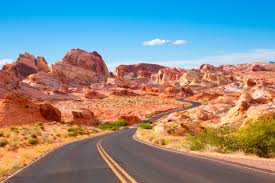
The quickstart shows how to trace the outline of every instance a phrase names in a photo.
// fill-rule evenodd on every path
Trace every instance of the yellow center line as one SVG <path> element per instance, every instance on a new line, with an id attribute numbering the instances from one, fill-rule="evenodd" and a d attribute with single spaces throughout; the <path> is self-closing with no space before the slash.
<path id="1" fill-rule="evenodd" d="M 122 183 L 127 183 L 127 182 L 123 177 L 114 167 L 110 162 L 105 156 L 101 150 L 99 146 L 99 144 L 101 141 L 101 140 L 97 142 L 96 146 L 103 159 L 113 172 L 118 178 L 121 182 Z"/>
<path id="2" fill-rule="evenodd" d="M 125 182 L 125 180 L 121 175 L 115 168 L 114 171 L 111 167 L 111 165 L 114 169 L 113 164 L 126 178 L 127 176 L 128 180 L 130 180 L 131 183 L 137 183 L 137 181 L 132 178 L 122 167 L 111 158 L 101 145 L 102 140 L 101 140 L 97 143 L 97 147 L 101 155 L 104 159 L 105 161 L 111 169 L 120 180 L 122 180 L 118 177 L 121 177 Z M 115 173 L 116 171 L 119 175 L 119 176 Z M 108 160 L 108 164 L 107 162 Z"/>

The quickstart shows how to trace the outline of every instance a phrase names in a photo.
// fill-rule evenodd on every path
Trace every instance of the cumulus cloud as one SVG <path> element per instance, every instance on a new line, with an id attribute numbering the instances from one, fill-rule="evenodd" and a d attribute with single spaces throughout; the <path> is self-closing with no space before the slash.
<path id="1" fill-rule="evenodd" d="M 176 40 L 172 42 L 172 44 L 177 45 L 183 45 L 189 43 L 185 40 Z"/>
<path id="2" fill-rule="evenodd" d="M 169 43 L 170 41 L 169 40 L 165 40 L 157 38 L 152 40 L 146 41 L 145 42 L 144 40 L 143 45 L 148 46 L 157 46 Z"/>
<path id="3" fill-rule="evenodd" d="M 185 40 L 174 40 L 174 41 L 162 39 L 156 38 L 157 39 L 147 40 L 149 41 L 144 41 L 143 44 L 145 46 L 158 46 L 166 44 L 181 45 L 183 45 L 189 43 Z"/>
<path id="4" fill-rule="evenodd" d="M 5 58 L 1 59 L 0 57 L 0 68 L 4 65 L 8 63 L 10 63 L 14 60 L 7 58 Z"/>

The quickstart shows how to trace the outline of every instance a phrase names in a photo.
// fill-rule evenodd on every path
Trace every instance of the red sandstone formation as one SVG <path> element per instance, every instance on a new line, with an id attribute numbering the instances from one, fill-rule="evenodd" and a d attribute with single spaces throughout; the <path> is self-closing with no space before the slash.
<path id="1" fill-rule="evenodd" d="M 115 75 L 119 78 L 126 79 L 145 78 L 151 79 L 151 75 L 153 74 L 157 74 L 160 69 L 164 68 L 165 67 L 160 65 L 154 64 L 150 64 L 140 63 L 142 64 L 126 65 L 121 65 L 117 67 L 116 68 L 114 72 Z"/>
<path id="2" fill-rule="evenodd" d="M 60 77 L 62 81 L 68 84 L 81 85 L 89 85 L 96 82 L 106 81 L 109 76 L 109 72 L 107 67 L 101 56 L 96 52 L 87 52 L 83 50 L 77 49 L 72 49 L 67 53 L 61 61 L 57 62 L 54 64 L 52 66 L 51 74 Z"/>

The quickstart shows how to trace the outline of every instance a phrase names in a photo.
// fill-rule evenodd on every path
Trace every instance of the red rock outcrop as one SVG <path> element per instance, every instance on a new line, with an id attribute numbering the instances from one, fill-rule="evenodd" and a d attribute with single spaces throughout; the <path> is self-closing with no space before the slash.
<path id="1" fill-rule="evenodd" d="M 87 52 L 83 50 L 79 49 L 71 49 L 64 57 L 62 60 L 52 65 L 52 68 L 51 72 L 52 74 L 60 77 L 62 81 L 68 84 L 81 85 L 90 85 L 93 83 L 97 82 L 106 81 L 109 76 L 109 72 L 107 67 L 101 56 L 96 52 Z"/>
<path id="2" fill-rule="evenodd" d="M 153 86 L 147 85 L 143 85 L 141 89 L 141 91 L 143 91 L 149 93 L 158 93 L 161 91 L 159 89 Z"/>
<path id="3" fill-rule="evenodd" d="M 101 99 L 107 97 L 105 95 L 101 94 L 98 92 L 91 90 L 87 90 L 84 94 L 85 98 L 92 99 Z"/>
<path id="4" fill-rule="evenodd" d="M 111 92 L 111 95 L 120 96 L 137 96 L 138 94 L 134 92 L 130 91 L 126 89 L 121 89 L 123 90 L 115 90 Z"/>
<path id="5" fill-rule="evenodd" d="M 141 63 L 140 64 L 126 65 L 119 65 L 119 66 L 115 68 L 114 74 L 119 78 L 126 79 L 145 78 L 151 79 L 151 75 L 153 74 L 157 74 L 160 69 L 164 68 L 166 67 L 159 65 L 155 64 L 151 64 Z"/>
<path id="6" fill-rule="evenodd" d="M 21 79 L 22 79 L 34 73 L 41 72 L 39 71 L 47 72 L 50 70 L 46 61 L 43 57 L 38 57 L 36 58 L 32 55 L 28 53 L 23 53 L 25 54 L 20 54 L 16 61 L 11 64 L 4 65 L 2 69 L 4 71 L 13 73 L 15 76 Z"/>
<path id="7" fill-rule="evenodd" d="M 169 97 L 185 97 L 183 98 L 187 97 L 192 96 L 194 93 L 192 89 L 188 87 L 175 87 L 171 86 L 166 88 L 165 87 L 164 96 Z"/>
<path id="8" fill-rule="evenodd" d="M 251 68 L 253 72 L 254 70 L 254 72 L 261 71 L 266 71 L 266 68 L 265 70 L 264 66 L 256 64 L 257 65 L 255 65 Z"/>
<path id="9" fill-rule="evenodd" d="M 79 109 L 81 110 L 72 111 L 73 119 L 72 123 L 77 124 L 86 125 L 95 126 L 100 123 L 99 122 L 97 118 L 95 117 L 94 113 L 87 109 Z"/>
<path id="10" fill-rule="evenodd" d="M 214 66 L 209 64 L 203 64 L 200 66 L 200 70 L 202 73 L 207 72 L 212 72 L 218 70 L 216 69 L 219 69 Z"/>
<path id="11" fill-rule="evenodd" d="M 41 104 L 39 105 L 40 109 L 40 112 L 44 119 L 48 120 L 49 121 L 56 121 L 60 122 L 61 120 L 61 112 L 55 107 L 50 104 L 44 103 L 46 104 Z"/>
<path id="12" fill-rule="evenodd" d="M 0 101 L 0 126 L 19 125 L 41 121 L 41 122 L 50 121 L 60 121 L 61 116 L 60 111 L 56 108 L 49 104 L 43 104 L 39 105 L 24 97 L 14 93 L 8 93 L 2 101 Z"/>
<path id="13" fill-rule="evenodd" d="M 186 70 L 178 68 L 161 68 L 163 69 L 159 69 L 157 76 L 156 81 L 162 84 L 172 82 L 176 80 L 180 80 L 179 79 Z"/>

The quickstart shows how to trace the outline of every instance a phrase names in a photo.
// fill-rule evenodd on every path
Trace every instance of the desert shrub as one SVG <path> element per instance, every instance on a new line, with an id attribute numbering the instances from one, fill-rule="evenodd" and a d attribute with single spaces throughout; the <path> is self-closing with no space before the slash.
<path id="1" fill-rule="evenodd" d="M 9 142 L 5 139 L 0 139 L 0 147 L 3 147 L 7 145 L 8 143 Z"/>
<path id="2" fill-rule="evenodd" d="M 97 128 L 101 129 L 102 130 L 108 130 L 115 131 L 119 129 L 121 127 L 127 126 L 128 125 L 128 121 L 124 119 L 119 119 L 111 123 L 107 123 L 98 125 Z"/>
<path id="3" fill-rule="evenodd" d="M 98 128 L 102 130 L 108 130 L 115 131 L 119 129 L 118 127 L 114 125 L 109 123 L 107 123 L 103 124 L 97 125 L 97 129 Z"/>
<path id="4" fill-rule="evenodd" d="M 126 125 L 128 125 L 128 121 L 124 119 L 119 119 L 111 123 L 114 125 L 118 127 L 128 126 Z"/>
<path id="5" fill-rule="evenodd" d="M 152 129 L 152 125 L 150 123 L 144 122 L 139 124 L 139 128 L 146 129 Z"/>
<path id="6" fill-rule="evenodd" d="M 238 130 L 226 128 L 206 128 L 206 130 L 200 133 L 194 134 L 187 134 L 186 138 L 189 144 L 191 150 L 204 150 L 207 146 L 211 146 L 215 147 L 217 151 L 222 152 L 227 152 L 242 151 L 248 154 L 254 154 L 258 156 L 267 158 L 271 157 L 275 157 L 275 120 L 270 120 L 265 118 L 261 119 L 250 121 L 242 128 L 238 129 Z"/>
<path id="7" fill-rule="evenodd" d="M 195 151 L 199 151 L 205 149 L 206 145 L 207 144 L 203 141 L 202 140 L 200 137 L 189 134 L 186 137 L 186 138 L 189 143 L 190 149 Z"/>
<path id="8" fill-rule="evenodd" d="M 275 120 L 263 119 L 257 119 L 259 120 L 254 120 L 247 123 L 244 127 L 237 131 L 237 132 L 233 137 L 236 143 L 236 144 L 233 149 L 238 149 L 248 154 L 256 154 L 257 156 L 269 158 L 271 157 L 275 157 Z"/>
<path id="9" fill-rule="evenodd" d="M 38 139 L 31 136 L 31 137 L 28 138 L 28 143 L 32 145 L 34 145 L 38 144 Z"/>
<path id="10" fill-rule="evenodd" d="M 67 132 L 68 136 L 74 136 L 75 138 L 75 136 L 87 134 L 87 132 L 83 129 L 80 127 L 71 127 L 67 129 Z"/>

